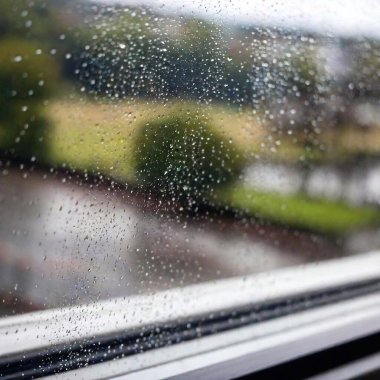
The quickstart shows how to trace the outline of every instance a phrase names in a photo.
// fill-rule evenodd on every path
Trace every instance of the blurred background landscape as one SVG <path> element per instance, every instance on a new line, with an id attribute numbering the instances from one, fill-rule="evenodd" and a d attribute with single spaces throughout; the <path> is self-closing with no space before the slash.
<path id="1" fill-rule="evenodd" d="M 2 0 L 0 7 L 0 289 L 5 314 L 62 305 L 271 270 L 380 248 L 380 40 L 374 35 L 323 32 L 311 29 L 281 26 L 221 23 L 206 17 L 178 13 L 144 5 L 107 2 L 58 0 Z"/>

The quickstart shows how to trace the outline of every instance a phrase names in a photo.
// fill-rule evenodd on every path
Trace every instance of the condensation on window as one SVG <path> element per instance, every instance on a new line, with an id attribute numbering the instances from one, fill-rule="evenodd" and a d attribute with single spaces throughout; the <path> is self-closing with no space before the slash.
<path id="1" fill-rule="evenodd" d="M 366 252 L 380 247 L 380 32 L 378 24 L 379 6 L 358 5 L 336 1 L 313 3 L 270 1 L 212 1 L 206 2 L 140 1 L 0 0 L 0 315 L 5 318 L 16 314 L 144 294 L 235 277 L 271 272 L 275 270 Z"/>

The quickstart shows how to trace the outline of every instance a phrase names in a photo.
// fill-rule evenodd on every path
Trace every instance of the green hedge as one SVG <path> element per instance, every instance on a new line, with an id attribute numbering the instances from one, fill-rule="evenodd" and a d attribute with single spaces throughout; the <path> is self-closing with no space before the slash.
<path id="1" fill-rule="evenodd" d="M 190 205 L 202 201 L 206 201 L 207 195 L 217 187 L 234 180 L 238 177 L 242 169 L 243 163 L 242 155 L 233 143 L 222 136 L 202 117 L 196 111 L 188 112 L 180 110 L 169 115 L 157 119 L 145 124 L 140 129 L 135 144 L 135 172 L 138 183 L 144 187 L 148 187 L 165 195 L 188 201 Z"/>

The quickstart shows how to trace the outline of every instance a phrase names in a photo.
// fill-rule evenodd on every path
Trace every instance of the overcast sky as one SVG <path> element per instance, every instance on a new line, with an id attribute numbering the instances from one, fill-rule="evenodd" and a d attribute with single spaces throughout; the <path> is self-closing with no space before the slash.
<path id="1" fill-rule="evenodd" d="M 141 4 L 164 12 L 200 16 L 214 19 L 219 22 L 230 22 L 236 24 L 248 24 L 253 25 L 258 24 L 294 27 L 336 34 L 351 35 L 363 35 L 380 37 L 380 0 L 102 0 L 100 1 L 137 5 Z"/>

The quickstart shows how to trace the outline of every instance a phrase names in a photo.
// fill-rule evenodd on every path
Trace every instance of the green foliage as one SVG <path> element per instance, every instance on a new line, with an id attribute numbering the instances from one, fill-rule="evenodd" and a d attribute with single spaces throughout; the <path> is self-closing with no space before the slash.
<path id="1" fill-rule="evenodd" d="M 5 104 L 12 107 L 17 102 L 28 102 L 28 104 L 39 102 L 52 94 L 55 87 L 58 72 L 56 62 L 49 56 L 38 52 L 39 47 L 24 40 L 14 39 L 7 39 L 0 42 L 0 70 L 1 90 L 0 95 L 1 105 Z"/>
<path id="2" fill-rule="evenodd" d="M 50 147 L 48 137 L 50 126 L 48 119 L 35 110 L 32 111 L 14 118 L 14 121 L 10 121 L 7 123 L 0 123 L 0 150 L 7 155 L 28 160 L 37 160 L 40 162 L 45 162 L 49 159 Z"/>
<path id="3" fill-rule="evenodd" d="M 48 6 L 46 0 L 0 0 L 0 38 L 16 37 L 30 40 L 37 41 L 41 44 L 52 41 L 57 38 L 60 32 L 61 26 L 56 15 L 57 12 L 52 0 L 50 0 Z"/>
<path id="4" fill-rule="evenodd" d="M 49 125 L 42 112 L 43 101 L 53 94 L 58 75 L 58 70 L 55 61 L 47 55 L 39 54 L 38 47 L 25 40 L 11 38 L 0 41 L 0 148 L 3 152 L 27 159 L 33 156 L 39 159 L 45 159 L 47 150 L 45 134 Z"/>
<path id="5" fill-rule="evenodd" d="M 134 10 L 124 12 L 116 11 L 98 11 L 92 26 L 85 24 L 78 34 L 77 42 L 78 46 L 73 51 L 71 62 L 75 64 L 75 77 L 89 94 L 121 98 L 129 96 L 151 96 L 164 99 L 180 96 L 208 101 L 212 99 L 247 102 L 251 100 L 250 92 L 252 86 L 249 79 L 250 65 L 243 70 L 241 66 L 229 59 L 227 47 L 224 43 L 221 28 L 212 23 L 201 20 L 192 19 L 181 21 L 162 18 L 150 13 Z M 166 32 L 170 22 L 171 33 Z"/>
<path id="6" fill-rule="evenodd" d="M 221 185 L 237 178 L 242 168 L 243 162 L 242 156 L 235 146 L 221 136 L 196 112 L 178 111 L 160 119 L 155 120 L 142 126 L 136 139 L 135 148 L 136 178 L 141 185 L 152 188 L 168 196 L 173 196 L 183 199 L 187 199 L 191 205 L 200 200 L 205 202 L 205 196 Z"/>
<path id="7" fill-rule="evenodd" d="M 333 235 L 338 235 L 349 232 L 354 229 L 380 224 L 380 215 L 379 211 L 368 207 L 351 207 L 343 203 L 324 200 L 311 199 L 301 195 L 290 196 L 256 190 L 242 186 L 231 186 L 231 187 L 223 189 L 216 194 L 216 201 L 220 206 L 224 205 L 252 216 L 260 218 L 287 226 L 305 229 L 313 231 Z"/>

